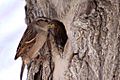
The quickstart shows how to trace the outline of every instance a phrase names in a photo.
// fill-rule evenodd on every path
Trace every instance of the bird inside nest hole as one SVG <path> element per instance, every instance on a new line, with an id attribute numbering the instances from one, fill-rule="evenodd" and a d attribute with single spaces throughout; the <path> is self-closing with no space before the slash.
<path id="1" fill-rule="evenodd" d="M 57 44 L 57 48 L 58 47 L 62 49 L 64 49 L 64 47 L 66 43 L 68 38 L 67 33 L 65 27 L 63 23 L 57 20 L 51 20 L 51 21 L 48 26 L 48 33 L 49 31 L 51 35 L 53 35 L 55 42 Z"/>
<path id="2" fill-rule="evenodd" d="M 57 20 L 53 19 L 54 20 L 43 17 L 39 17 L 41 18 L 38 18 L 32 22 L 28 25 L 26 31 L 25 31 L 21 40 L 18 46 L 17 51 L 15 56 L 15 60 L 19 57 L 23 58 L 22 59 L 22 63 L 23 61 L 21 69 L 20 80 L 22 80 L 22 76 L 25 65 L 30 63 L 32 59 L 33 61 L 36 56 L 36 52 L 37 54 L 38 52 L 41 48 L 43 48 L 44 45 L 47 39 L 47 35 L 50 34 L 52 35 L 56 44 L 58 48 L 62 48 L 63 51 L 64 49 L 64 47 L 66 43 L 68 38 L 67 33 L 65 27 L 63 23 Z"/>
<path id="3" fill-rule="evenodd" d="M 57 50 L 61 50 L 63 52 L 64 51 L 64 47 L 66 43 L 68 38 L 67 33 L 67 32 L 63 23 L 59 21 L 54 19 L 55 20 L 51 20 L 48 24 L 47 26 L 48 28 L 48 34 L 52 36 L 54 39 L 53 44 L 54 43 L 55 43 L 57 48 L 59 49 Z M 46 54 L 42 55 L 38 55 L 34 60 L 43 61 L 47 60 L 48 58 L 49 57 L 44 55 Z M 52 51 L 51 50 L 50 46 L 51 45 L 52 43 L 50 43 L 50 44 L 49 46 L 49 43 L 47 43 L 47 44 L 48 48 L 48 52 Z M 49 40 L 51 41 L 51 39 Z M 46 43 L 47 41 L 46 39 Z M 44 48 L 44 47 L 43 46 L 43 48 Z M 60 55 L 61 55 L 61 54 L 60 53 Z"/>

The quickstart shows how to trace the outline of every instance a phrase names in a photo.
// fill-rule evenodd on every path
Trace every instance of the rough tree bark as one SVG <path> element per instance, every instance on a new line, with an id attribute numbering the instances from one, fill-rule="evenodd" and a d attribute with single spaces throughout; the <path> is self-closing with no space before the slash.
<path id="1" fill-rule="evenodd" d="M 29 65 L 28 70 L 27 80 L 120 80 L 120 28 L 120 0 L 26 0 L 25 13 L 26 11 L 26 24 L 28 24 L 32 22 L 35 18 L 43 16 L 46 17 L 53 19 L 56 19 L 62 22 L 65 26 L 68 36 L 68 40 L 66 44 L 64 52 L 62 57 L 58 54 L 59 52 L 52 51 L 51 55 L 48 51 L 48 47 L 44 45 L 43 49 L 40 50 L 40 54 L 42 57 L 35 61 L 34 61 Z"/>

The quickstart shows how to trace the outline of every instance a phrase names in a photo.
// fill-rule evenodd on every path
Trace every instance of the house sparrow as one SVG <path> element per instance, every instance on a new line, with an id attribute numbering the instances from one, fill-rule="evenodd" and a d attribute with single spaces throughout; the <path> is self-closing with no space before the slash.
<path id="1" fill-rule="evenodd" d="M 39 51 L 43 46 L 47 40 L 48 38 L 48 34 L 51 34 L 54 38 L 56 44 L 58 48 L 62 48 L 62 50 L 63 50 L 66 43 L 68 36 L 67 38 L 67 34 L 65 28 L 65 27 L 62 22 L 61 22 L 57 20 L 52 20 L 48 18 L 42 17 L 38 18 L 37 18 L 32 22 L 28 25 L 26 31 L 25 31 L 23 36 L 18 46 L 17 51 L 17 52 L 14 59 L 16 60 L 17 58 L 21 57 L 22 59 L 22 63 L 20 75 L 20 80 L 22 80 L 22 77 L 25 65 L 29 64 L 31 61 L 32 60 L 36 57 L 37 57 Z"/>
<path id="2" fill-rule="evenodd" d="M 20 80 L 22 80 L 22 77 L 25 65 L 31 63 L 29 62 L 37 56 L 37 52 L 42 48 L 47 38 L 48 32 L 48 26 L 47 26 L 49 22 L 49 19 L 43 18 L 37 18 L 37 19 L 28 25 L 26 31 L 25 31 L 21 40 L 18 46 L 16 53 L 14 60 L 15 58 L 15 60 L 20 57 L 22 58 L 22 64 L 20 76 Z"/>

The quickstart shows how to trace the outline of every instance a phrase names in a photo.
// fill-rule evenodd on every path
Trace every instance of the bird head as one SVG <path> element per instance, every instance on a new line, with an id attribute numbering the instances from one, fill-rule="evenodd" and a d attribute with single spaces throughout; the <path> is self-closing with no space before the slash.
<path id="1" fill-rule="evenodd" d="M 33 26 L 36 27 L 37 30 L 41 30 L 40 29 L 46 32 L 48 31 L 48 26 L 51 20 L 51 19 L 44 17 L 39 17 L 35 19 L 32 23 Z"/>

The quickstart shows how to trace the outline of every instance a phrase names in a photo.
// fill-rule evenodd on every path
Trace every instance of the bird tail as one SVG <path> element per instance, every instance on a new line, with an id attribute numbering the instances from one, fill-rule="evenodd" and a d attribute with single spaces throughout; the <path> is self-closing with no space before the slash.
<path id="1" fill-rule="evenodd" d="M 15 61 L 19 56 L 17 53 L 14 58 Z"/>
<path id="2" fill-rule="evenodd" d="M 23 72 L 24 72 L 25 64 L 23 60 L 22 63 L 20 75 L 20 80 L 22 80 Z"/>

